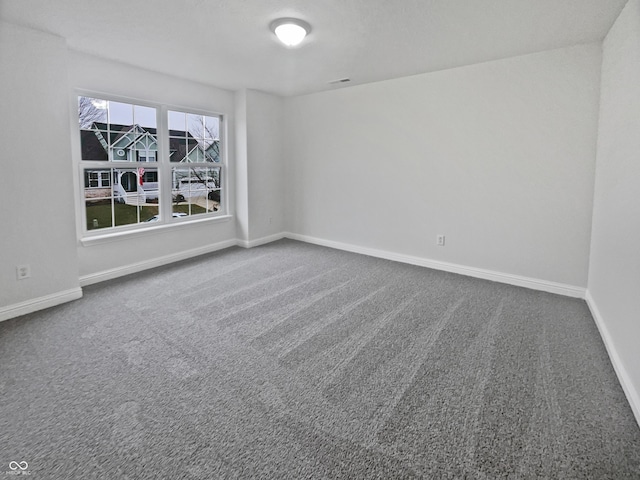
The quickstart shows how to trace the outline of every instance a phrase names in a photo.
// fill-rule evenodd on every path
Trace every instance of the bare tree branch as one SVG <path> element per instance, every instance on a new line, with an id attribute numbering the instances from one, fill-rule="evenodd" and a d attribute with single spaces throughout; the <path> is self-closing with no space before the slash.
<path id="1" fill-rule="evenodd" d="M 89 129 L 94 122 L 99 121 L 106 123 L 107 119 L 107 110 L 94 106 L 95 99 L 82 96 L 79 98 L 78 107 L 79 121 L 80 129 Z"/>

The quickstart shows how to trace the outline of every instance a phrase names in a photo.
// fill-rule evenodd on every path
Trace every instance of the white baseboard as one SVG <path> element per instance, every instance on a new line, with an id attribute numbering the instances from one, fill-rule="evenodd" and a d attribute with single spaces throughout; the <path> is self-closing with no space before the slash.
<path id="1" fill-rule="evenodd" d="M 279 233 L 267 236 L 256 239 L 250 241 L 238 239 L 237 241 L 237 245 L 244 248 L 252 248 L 261 245 L 273 242 L 281 239 L 285 237 L 285 233 Z"/>
<path id="2" fill-rule="evenodd" d="M 111 269 L 104 271 L 82 276 L 80 278 L 80 285 L 85 286 L 120 277 L 126 275 L 184 260 L 194 257 L 238 245 L 235 239 L 225 241 L 177 253 Z"/>
<path id="3" fill-rule="evenodd" d="M 239 239 L 231 240 L 154 259 L 80 277 L 80 285 L 84 286 L 104 281 L 182 260 L 237 245 L 244 248 L 250 248 L 286 238 L 376 257 L 400 262 L 498 282 L 562 295 L 577 298 L 585 298 L 585 288 L 537 279 L 439 261 L 344 243 L 288 232 L 282 232 L 248 241 Z"/>
<path id="4" fill-rule="evenodd" d="M 594 319 L 607 351 L 612 364 L 638 424 L 640 427 L 640 395 L 634 386 L 616 350 L 615 345 L 604 320 L 590 292 L 587 289 L 585 299 Z"/>
<path id="5" fill-rule="evenodd" d="M 473 277 L 532 289 L 571 297 L 585 299 L 585 288 L 537 279 L 472 267 L 407 255 L 381 250 L 374 249 L 297 234 L 286 232 L 284 237 L 305 242 L 357 253 L 395 261 Z"/>
<path id="6" fill-rule="evenodd" d="M 32 299 L 19 303 L 0 308 L 0 321 L 2 321 L 44 309 L 81 298 L 83 294 L 81 287 L 71 289 L 44 296 Z"/>

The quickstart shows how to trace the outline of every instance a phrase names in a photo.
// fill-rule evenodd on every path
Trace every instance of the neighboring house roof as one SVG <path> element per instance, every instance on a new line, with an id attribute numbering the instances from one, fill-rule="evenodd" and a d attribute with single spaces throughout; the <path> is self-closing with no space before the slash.
<path id="1" fill-rule="evenodd" d="M 91 160 L 106 161 L 108 160 L 108 156 L 107 152 L 96 135 L 96 132 L 92 130 L 80 130 L 81 142 L 81 155 L 82 160 Z"/>
<path id="2" fill-rule="evenodd" d="M 152 136 L 157 139 L 157 129 L 135 125 L 108 124 L 100 122 L 94 122 L 91 129 L 81 129 L 81 152 L 83 160 L 93 160 L 104 161 L 108 160 L 108 144 L 113 148 L 128 149 L 143 137 Z M 169 147 L 170 161 L 175 163 L 200 161 L 219 162 L 220 158 L 219 145 L 219 140 L 214 140 L 205 150 L 199 142 L 188 131 L 170 130 Z M 196 154 L 194 159 L 194 151 L 200 151 L 201 155 Z M 128 140 L 119 145 L 122 140 Z"/>

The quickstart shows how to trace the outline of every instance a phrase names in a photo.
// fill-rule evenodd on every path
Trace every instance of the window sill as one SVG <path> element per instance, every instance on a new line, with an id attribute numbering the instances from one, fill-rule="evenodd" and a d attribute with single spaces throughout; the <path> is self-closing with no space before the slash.
<path id="1" fill-rule="evenodd" d="M 177 228 L 182 228 L 186 226 L 191 226 L 206 223 L 220 223 L 229 221 L 234 217 L 231 215 L 220 215 L 222 216 L 209 217 L 200 219 L 186 220 L 167 223 L 138 229 L 107 233 L 82 237 L 80 240 L 81 246 L 90 246 L 135 238 L 149 235 L 153 235 Z"/>

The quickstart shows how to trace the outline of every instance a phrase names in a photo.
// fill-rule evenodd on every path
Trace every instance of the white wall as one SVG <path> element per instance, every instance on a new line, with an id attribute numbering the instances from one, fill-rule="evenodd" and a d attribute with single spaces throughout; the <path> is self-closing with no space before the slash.
<path id="1" fill-rule="evenodd" d="M 585 288 L 587 279 L 597 127 L 601 51 L 599 43 L 556 50 L 411 77 L 285 99 L 287 176 L 287 227 L 295 234 L 563 284 Z M 436 234 L 446 234 L 446 247 L 435 246 Z"/>
<path id="2" fill-rule="evenodd" d="M 61 38 L 0 21 L 0 103 L 2 111 L 0 118 L 0 163 L 2 170 L 0 177 L 0 320 L 80 296 L 76 247 L 74 205 L 66 70 L 67 62 L 66 42 Z M 17 282 L 15 270 L 16 264 L 30 264 L 32 277 Z"/>
<path id="3" fill-rule="evenodd" d="M 284 177 L 283 136 L 283 101 L 281 97 L 250 89 L 244 89 L 236 92 L 236 124 L 237 146 L 236 150 L 238 203 L 237 208 L 238 238 L 245 247 L 254 246 L 281 236 L 285 226 L 284 203 L 285 188 Z"/>
<path id="4" fill-rule="evenodd" d="M 237 237 L 240 242 L 249 242 L 249 221 L 248 180 L 249 172 L 247 143 L 248 139 L 247 112 L 247 90 L 243 89 L 235 92 L 235 122 L 236 154 L 234 160 L 236 172 L 235 180 L 237 201 L 236 202 L 236 211 Z"/>
<path id="5" fill-rule="evenodd" d="M 603 45 L 602 87 L 594 204 L 591 256 L 588 287 L 590 304 L 600 323 L 600 327 L 637 418 L 640 423 L 640 152 L 640 0 L 630 0 L 607 36 Z"/>
<path id="6" fill-rule="evenodd" d="M 284 175 L 283 140 L 284 105 L 283 98 L 254 90 L 247 90 L 247 120 L 248 132 L 247 143 L 249 174 L 248 179 L 249 225 L 249 241 L 255 241 L 283 232 L 285 223 L 284 206 L 285 187 Z"/>
<path id="7" fill-rule="evenodd" d="M 140 100 L 166 104 L 179 108 L 202 110 L 225 115 L 227 138 L 225 143 L 230 161 L 227 172 L 229 193 L 228 197 L 230 212 L 235 213 L 234 151 L 235 143 L 233 132 L 235 105 L 233 92 L 101 59 L 75 52 L 70 52 L 69 83 L 72 89 L 82 89 Z M 107 277 L 157 264 L 159 259 L 174 259 L 184 256 L 184 252 L 205 252 L 218 246 L 233 243 L 236 237 L 236 226 L 233 221 L 205 222 L 156 232 L 152 235 L 137 236 L 99 244 L 79 245 L 77 254 L 80 267 L 80 275 L 86 283 Z M 72 144 L 76 161 L 79 155 L 79 145 Z M 72 103 L 76 95 L 72 92 Z"/>

